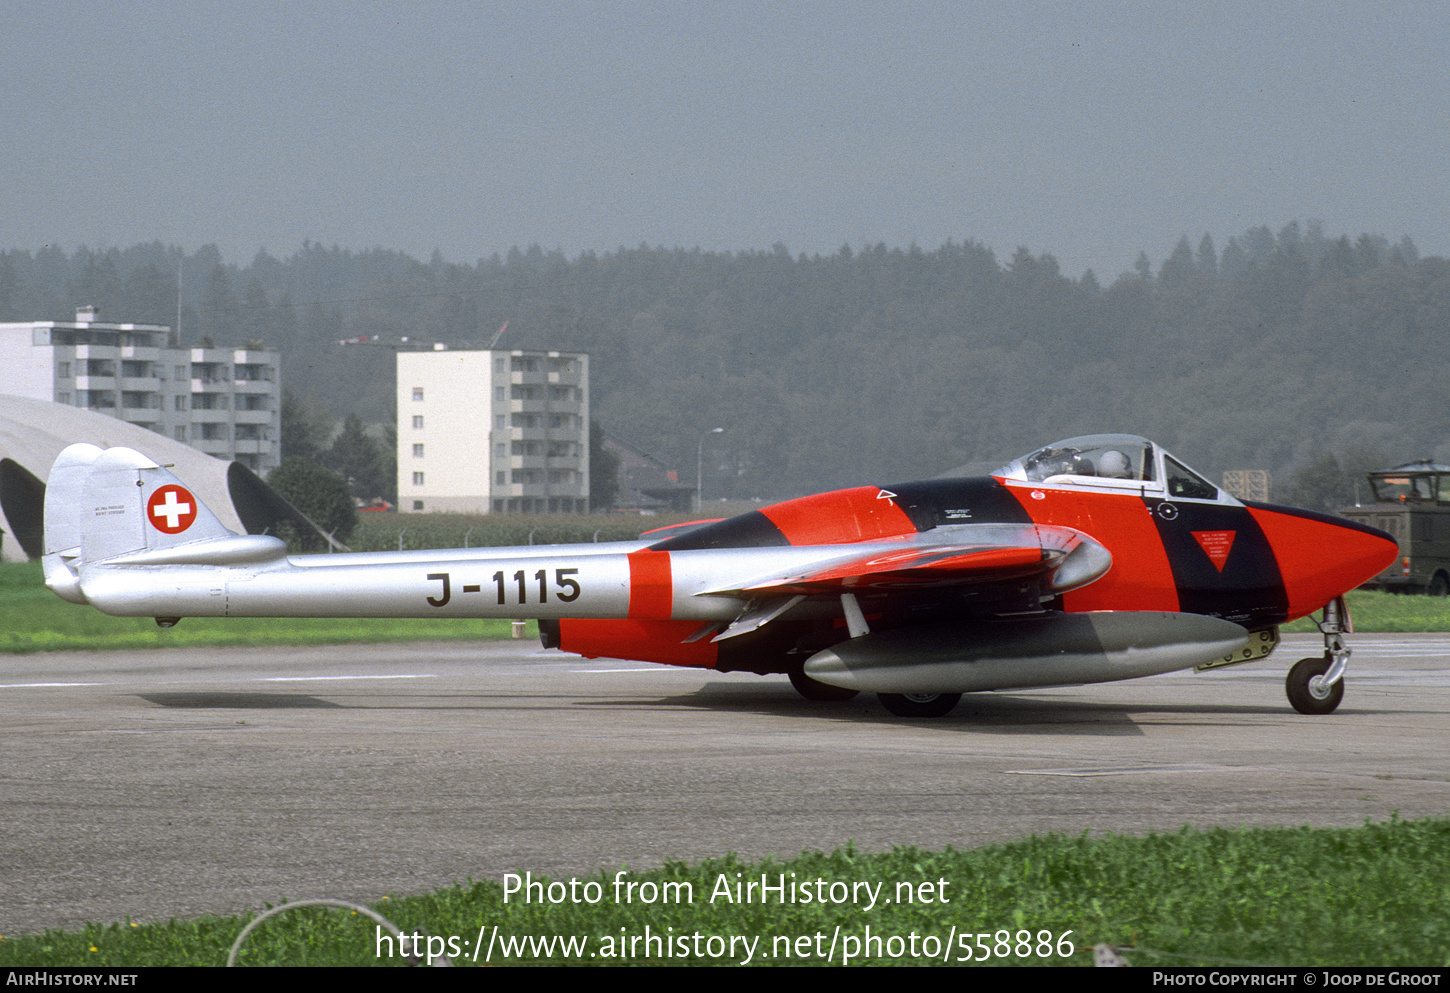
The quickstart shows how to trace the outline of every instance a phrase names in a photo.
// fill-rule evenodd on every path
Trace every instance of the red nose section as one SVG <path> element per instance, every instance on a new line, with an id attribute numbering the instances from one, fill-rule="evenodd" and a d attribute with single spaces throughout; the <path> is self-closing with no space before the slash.
<path id="1" fill-rule="evenodd" d="M 1288 617 L 1292 619 L 1312 613 L 1337 597 L 1371 579 L 1390 565 L 1398 555 L 1398 545 L 1392 537 L 1384 532 L 1330 516 L 1296 509 L 1255 506 L 1250 511 L 1270 543 L 1279 567 L 1288 599 Z"/>

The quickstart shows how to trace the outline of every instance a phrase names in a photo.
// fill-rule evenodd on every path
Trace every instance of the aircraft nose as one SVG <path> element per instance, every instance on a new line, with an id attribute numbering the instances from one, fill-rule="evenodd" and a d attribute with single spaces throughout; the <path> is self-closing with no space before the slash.
<path id="1" fill-rule="evenodd" d="M 1385 532 L 1332 516 L 1299 509 L 1254 507 L 1251 511 L 1272 547 L 1287 593 L 1289 619 L 1304 616 L 1372 578 L 1391 565 L 1399 553 L 1396 541 Z"/>

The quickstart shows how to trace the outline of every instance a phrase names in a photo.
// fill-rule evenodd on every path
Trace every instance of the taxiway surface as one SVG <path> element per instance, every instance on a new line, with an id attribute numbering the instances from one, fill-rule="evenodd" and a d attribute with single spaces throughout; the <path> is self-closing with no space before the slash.
<path id="1" fill-rule="evenodd" d="M 151 920 L 258 909 L 266 902 L 326 895 L 361 902 L 524 870 L 563 876 L 738 853 L 747 859 L 808 849 L 973 846 L 1036 832 L 1143 832 L 1193 826 L 1340 825 L 1450 813 L 1450 635 L 1355 635 L 1344 705 L 1331 717 L 1300 717 L 1285 702 L 1282 678 L 1292 660 L 1321 651 L 1318 637 L 1290 636 L 1272 660 L 1203 675 L 1181 674 L 1091 687 L 972 695 L 944 720 L 893 719 L 868 695 L 840 705 L 801 701 L 784 679 L 576 659 L 523 642 L 40 654 L 5 657 L 0 675 L 0 865 L 4 865 L 0 935 L 20 935 L 92 921 Z"/>

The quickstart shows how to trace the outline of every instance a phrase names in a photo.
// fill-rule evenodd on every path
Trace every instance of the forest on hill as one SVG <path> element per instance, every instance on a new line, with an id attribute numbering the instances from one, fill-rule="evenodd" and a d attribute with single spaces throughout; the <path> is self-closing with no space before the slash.
<path id="1" fill-rule="evenodd" d="M 1363 470 L 1421 456 L 1450 457 L 1450 261 L 1419 254 L 1410 240 L 1325 233 L 1321 224 L 1292 222 L 1277 232 L 1255 227 L 1218 248 L 1206 234 L 1195 245 L 1186 235 L 1156 264 L 1142 253 L 1134 270 L 1104 284 L 1092 273 L 1065 276 L 1051 254 L 1019 249 L 1005 261 L 975 241 L 950 242 L 934 250 L 872 246 L 807 257 L 785 249 L 721 253 L 642 246 L 571 257 L 533 247 L 463 265 L 379 248 L 358 252 L 308 243 L 283 260 L 260 251 L 246 266 L 226 261 L 213 246 L 190 254 L 156 243 L 123 248 L 0 252 L 0 320 L 72 319 L 76 305 L 96 304 L 104 319 L 178 325 L 181 342 L 238 345 L 257 340 L 282 350 L 284 386 L 317 410 L 387 423 L 394 419 L 393 348 L 401 340 L 483 348 L 507 320 L 500 347 L 575 350 L 591 354 L 593 416 L 608 431 L 688 474 L 704 437 L 706 491 L 713 496 L 776 498 L 836 486 L 922 478 L 968 463 L 995 464 L 1057 438 L 1092 432 L 1132 432 L 1154 438 L 1213 479 L 1227 469 L 1271 469 L 1276 501 L 1330 507 L 1353 498 L 1352 478 Z M 339 340 L 375 335 L 378 345 L 338 345 Z"/>

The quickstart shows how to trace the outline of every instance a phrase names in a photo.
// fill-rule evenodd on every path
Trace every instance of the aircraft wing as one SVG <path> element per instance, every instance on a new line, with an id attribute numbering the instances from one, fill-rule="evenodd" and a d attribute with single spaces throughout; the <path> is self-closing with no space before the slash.
<path id="1" fill-rule="evenodd" d="M 771 597 L 939 588 L 995 584 L 1042 576 L 1047 592 L 1058 593 L 1087 584 L 1105 573 L 1112 563 L 1111 554 L 1093 539 L 1069 527 L 1030 525 L 962 525 L 925 532 L 906 546 L 882 551 L 880 547 L 760 577 L 740 586 L 710 590 L 702 594 L 744 597 L 756 600 Z"/>

